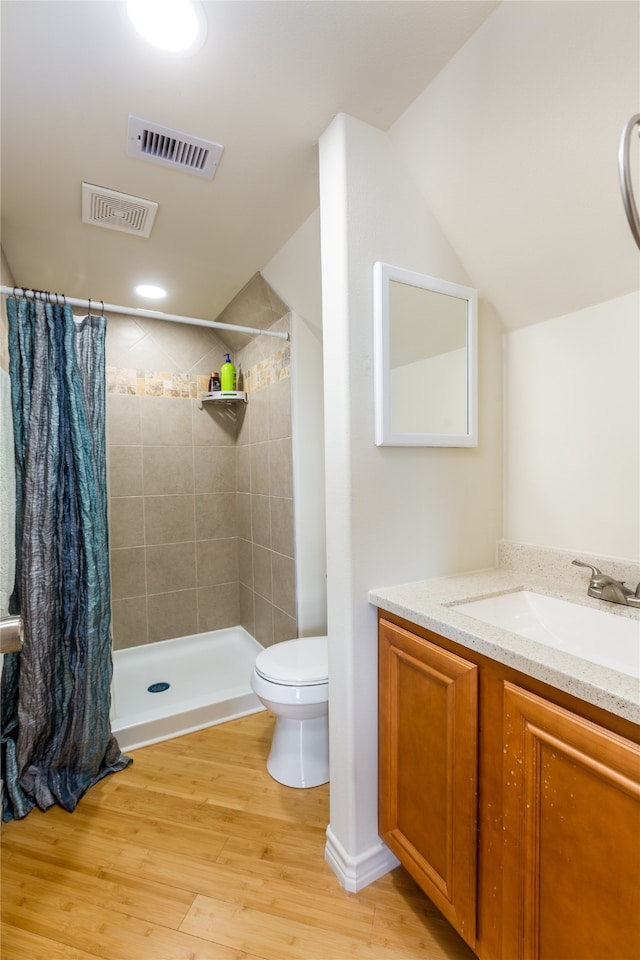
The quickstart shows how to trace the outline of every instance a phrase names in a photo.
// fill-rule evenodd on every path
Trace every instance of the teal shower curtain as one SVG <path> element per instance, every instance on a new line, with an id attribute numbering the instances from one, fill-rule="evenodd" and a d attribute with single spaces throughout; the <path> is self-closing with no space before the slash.
<path id="1" fill-rule="evenodd" d="M 71 812 L 85 791 L 104 776 L 129 764 L 110 731 L 111 654 L 105 436 L 105 318 L 90 316 L 77 325 L 70 307 L 43 299 L 8 299 L 10 368 L 16 460 L 16 584 L 10 610 L 24 617 L 24 642 L 21 652 L 5 655 L 2 678 L 3 820 L 23 817 L 36 805 L 44 810 L 57 803 Z"/>

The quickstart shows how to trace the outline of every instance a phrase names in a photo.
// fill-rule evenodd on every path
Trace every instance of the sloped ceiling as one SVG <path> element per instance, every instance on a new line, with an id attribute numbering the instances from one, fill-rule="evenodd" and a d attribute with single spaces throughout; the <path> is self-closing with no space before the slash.
<path id="1" fill-rule="evenodd" d="M 2 246 L 16 284 L 126 305 L 144 305 L 132 291 L 137 282 L 157 282 L 170 291 L 158 309 L 213 320 L 318 207 L 317 139 L 337 112 L 345 112 L 386 131 L 498 5 L 492 2 L 390 2 L 299 0 L 204 2 L 209 37 L 201 50 L 191 57 L 163 54 L 148 46 L 131 30 L 124 3 L 107 0 L 4 0 L 2 7 Z M 224 144 L 224 153 L 214 180 L 204 180 L 125 156 L 128 114 Z M 149 240 L 81 223 L 81 182 L 158 202 L 158 214 Z"/>
<path id="2" fill-rule="evenodd" d="M 492 303 L 508 330 L 565 314 L 624 295 L 640 288 L 640 256 L 627 223 L 619 189 L 617 157 L 620 134 L 627 120 L 640 111 L 640 4 L 636 2 L 535 2 L 504 2 L 391 128 L 390 135 L 482 297 Z M 633 138 L 632 172 L 639 172 L 638 137 Z"/>

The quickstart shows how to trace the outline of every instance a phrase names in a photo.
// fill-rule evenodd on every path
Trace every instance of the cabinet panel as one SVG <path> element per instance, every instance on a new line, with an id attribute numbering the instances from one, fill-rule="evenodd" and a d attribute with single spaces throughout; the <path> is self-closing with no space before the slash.
<path id="1" fill-rule="evenodd" d="M 503 956 L 519 960 L 597 960 L 607 957 L 623 960 L 640 957 L 640 746 L 510 683 L 504 683 L 504 889 Z"/>
<path id="2" fill-rule="evenodd" d="M 475 942 L 476 893 L 477 753 L 477 666 L 391 623 L 381 620 L 379 628 L 380 803 L 379 816 L 380 835 L 432 900 L 472 947 Z"/>

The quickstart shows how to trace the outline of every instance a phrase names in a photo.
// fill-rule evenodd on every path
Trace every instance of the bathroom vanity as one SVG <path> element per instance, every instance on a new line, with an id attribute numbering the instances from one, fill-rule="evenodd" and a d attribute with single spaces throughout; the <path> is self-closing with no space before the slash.
<path id="1" fill-rule="evenodd" d="M 464 612 L 464 601 L 533 589 L 566 600 L 555 584 L 518 577 L 515 573 L 495 571 L 371 591 L 370 601 L 379 607 L 379 835 L 482 960 L 634 958 L 640 954 L 640 680 L 632 674 L 610 669 L 483 622 Z M 605 603 L 576 595 L 568 598 L 579 607 L 605 612 L 605 624 L 618 615 L 630 621 L 630 637 L 640 643 L 638 611 L 607 612 Z"/>

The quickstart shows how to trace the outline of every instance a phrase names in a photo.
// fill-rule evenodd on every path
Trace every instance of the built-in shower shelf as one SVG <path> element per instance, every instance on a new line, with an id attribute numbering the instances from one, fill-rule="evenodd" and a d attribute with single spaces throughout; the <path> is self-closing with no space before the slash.
<path id="1" fill-rule="evenodd" d="M 200 398 L 201 402 L 225 403 L 229 404 L 230 403 L 247 402 L 247 393 L 242 391 L 216 391 L 201 394 Z"/>

